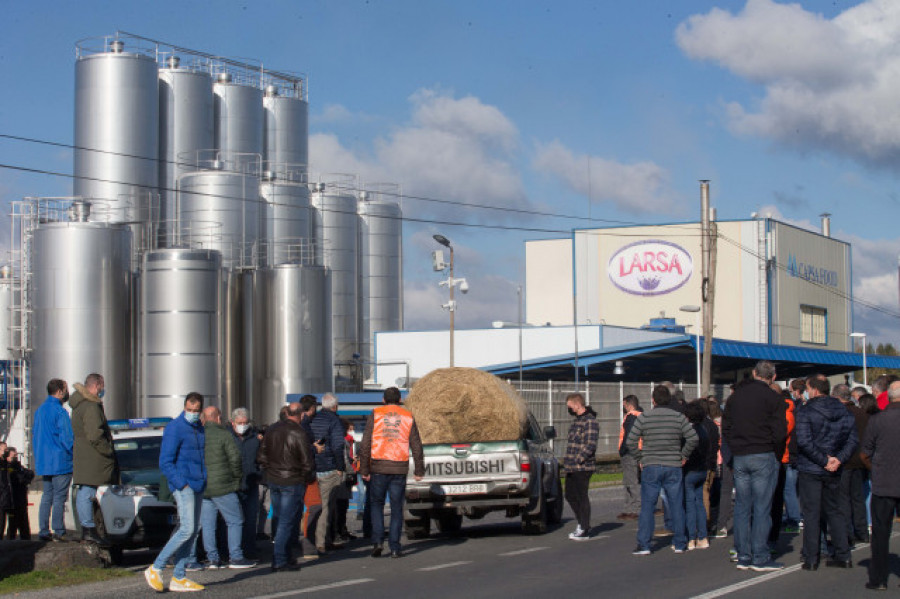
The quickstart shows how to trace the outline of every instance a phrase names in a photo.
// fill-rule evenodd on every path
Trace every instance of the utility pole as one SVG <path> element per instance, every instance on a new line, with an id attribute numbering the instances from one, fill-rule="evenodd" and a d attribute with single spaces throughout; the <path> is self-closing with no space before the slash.
<path id="1" fill-rule="evenodd" d="M 701 180 L 701 303 L 703 319 L 703 333 L 704 341 L 701 380 L 698 382 L 701 396 L 708 396 L 711 365 L 711 349 L 713 326 L 712 304 L 710 300 L 712 283 L 710 274 L 711 266 L 710 244 L 711 238 L 710 234 L 709 205 L 709 180 Z"/>

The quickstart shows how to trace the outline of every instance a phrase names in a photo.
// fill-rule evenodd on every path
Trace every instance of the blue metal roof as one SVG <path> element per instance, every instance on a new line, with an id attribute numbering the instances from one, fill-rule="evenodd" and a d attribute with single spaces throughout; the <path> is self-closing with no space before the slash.
<path id="1" fill-rule="evenodd" d="M 863 355 L 858 353 L 803 347 L 745 342 L 713 338 L 711 354 L 718 356 L 753 359 L 754 360 L 770 360 L 774 362 L 792 362 L 845 367 L 849 370 L 863 368 Z M 866 366 L 872 368 L 900 369 L 900 357 L 890 356 L 866 355 Z M 704 350 L 704 339 L 700 338 L 700 351 Z M 695 337 L 690 337 L 690 346 L 695 347 Z"/>

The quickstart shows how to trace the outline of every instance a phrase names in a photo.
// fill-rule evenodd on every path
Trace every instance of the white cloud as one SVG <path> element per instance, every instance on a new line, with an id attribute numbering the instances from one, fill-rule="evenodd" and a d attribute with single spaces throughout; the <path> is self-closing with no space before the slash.
<path id="1" fill-rule="evenodd" d="M 501 276 L 488 274 L 477 274 L 473 276 L 466 276 L 471 291 L 466 294 L 456 293 L 457 309 L 455 316 L 455 327 L 459 329 L 474 328 L 489 328 L 494 320 L 501 320 L 515 322 L 518 317 L 516 284 Z M 404 289 L 404 325 L 407 330 L 427 330 L 431 329 L 446 330 L 449 326 L 449 314 L 440 307 L 450 299 L 446 288 L 439 287 L 437 280 L 432 281 L 406 282 Z"/>
<path id="2" fill-rule="evenodd" d="M 644 213 L 675 213 L 677 208 L 669 190 L 669 172 L 652 162 L 643 162 L 627 164 L 595 156 L 577 155 L 557 140 L 538 147 L 532 167 L 557 177 L 571 189 L 585 196 L 590 196 L 594 201 L 611 203 L 624 211 L 635 214 Z"/>
<path id="3" fill-rule="evenodd" d="M 735 101 L 727 104 L 726 115 L 733 132 L 768 138 L 803 151 L 825 149 L 875 166 L 893 165 L 900 156 L 900 119 L 896 111 L 896 98 L 900 92 L 900 48 L 896 43 L 900 30 L 900 3 L 893 0 L 872 0 L 848 9 L 831 20 L 805 10 L 799 4 L 778 4 L 770 0 L 748 0 L 744 10 L 735 14 L 716 8 L 705 14 L 692 16 L 676 28 L 676 40 L 685 54 L 694 59 L 714 61 L 735 74 L 765 86 L 765 96 L 753 108 Z"/>
<path id="4" fill-rule="evenodd" d="M 349 121 L 353 119 L 353 113 L 341 104 L 327 104 L 319 114 L 313 115 L 314 122 L 318 124 L 335 123 L 340 123 Z"/>

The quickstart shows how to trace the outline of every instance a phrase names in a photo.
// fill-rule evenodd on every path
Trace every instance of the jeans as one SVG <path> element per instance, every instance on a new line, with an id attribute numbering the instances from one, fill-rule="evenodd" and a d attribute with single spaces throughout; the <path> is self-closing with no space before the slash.
<path id="1" fill-rule="evenodd" d="M 806 563 L 818 563 L 820 554 L 820 542 L 821 520 L 824 514 L 830 534 L 836 560 L 847 561 L 851 557 L 849 545 L 848 526 L 849 514 L 844 514 L 841 506 L 840 497 L 841 490 L 839 474 L 815 474 L 799 472 L 799 492 L 801 507 L 804 517 L 803 542 L 801 554 Z"/>
<path id="2" fill-rule="evenodd" d="M 325 548 L 332 538 L 329 534 L 329 526 L 331 522 L 331 514 L 334 507 L 334 494 L 338 486 L 343 483 L 343 476 L 341 471 L 333 470 L 329 472 L 317 473 L 317 477 L 321 499 L 322 511 L 316 530 L 316 544 L 318 548 Z"/>
<path id="3" fill-rule="evenodd" d="M 274 535 L 274 541 L 272 567 L 280 567 L 286 565 L 291 559 L 290 546 L 296 535 L 295 528 L 298 515 L 303 511 L 303 501 L 306 490 L 306 485 L 302 483 L 294 485 L 280 485 L 269 483 L 270 500 L 273 507 L 273 517 L 278 519 L 277 529 Z"/>
<path id="4" fill-rule="evenodd" d="M 97 486 L 79 485 L 76 495 L 75 501 L 76 505 L 76 509 L 81 526 L 85 528 L 92 528 L 96 526 L 93 518 L 93 501 L 96 495 Z"/>
<path id="5" fill-rule="evenodd" d="M 169 560 L 174 557 L 175 563 L 173 577 L 180 579 L 185 578 L 185 567 L 196 540 L 202 505 L 202 493 L 196 492 L 188 486 L 182 489 L 173 491 L 176 504 L 179 525 L 158 555 L 153 565 L 155 569 L 160 571 L 164 570 Z"/>
<path id="6" fill-rule="evenodd" d="M 733 467 L 735 493 L 734 520 L 734 537 L 739 563 L 751 563 L 755 565 L 761 565 L 771 560 L 767 541 L 771 522 L 771 504 L 778 477 L 779 462 L 771 451 L 765 453 L 735 456 Z"/>
<path id="7" fill-rule="evenodd" d="M 243 515 L 242 541 L 241 542 L 242 551 L 246 557 L 255 556 L 256 552 L 256 540 L 258 519 L 259 503 L 259 486 L 255 484 L 251 484 L 246 491 L 242 491 L 238 492 L 238 498 L 240 502 Z"/>
<path id="8" fill-rule="evenodd" d="M 623 475 L 623 484 L 625 492 L 624 513 L 639 514 L 641 505 L 640 500 L 640 470 L 637 460 L 631 454 L 627 454 L 621 457 L 621 464 Z"/>
<path id="9" fill-rule="evenodd" d="M 72 473 L 67 474 L 51 475 L 42 476 L 43 490 L 39 510 L 40 537 L 50 536 L 51 518 L 52 512 L 52 531 L 58 535 L 63 535 L 65 531 L 64 519 L 66 498 L 72 478 Z"/>
<path id="10" fill-rule="evenodd" d="M 869 569 L 869 581 L 874 584 L 887 584 L 889 572 L 889 545 L 895 512 L 900 510 L 900 499 L 893 497 L 887 497 L 871 494 L 871 501 L 872 531 L 871 538 L 871 559 Z"/>
<path id="11" fill-rule="evenodd" d="M 675 467 L 655 465 L 645 465 L 642 471 L 641 494 L 641 510 L 638 524 L 637 543 L 640 548 L 649 549 L 655 526 L 654 511 L 661 491 L 665 490 L 668 500 L 668 508 L 673 534 L 673 546 L 678 549 L 685 549 L 687 542 L 685 530 L 685 517 L 683 495 L 683 482 L 682 471 L 680 467 Z"/>
<path id="12" fill-rule="evenodd" d="M 385 499 L 389 494 L 391 512 L 390 517 L 389 548 L 393 552 L 401 550 L 400 539 L 403 523 L 403 510 L 407 475 L 403 474 L 381 474 L 373 473 L 369 482 L 370 488 L 372 536 L 373 545 L 382 545 L 384 540 L 384 509 Z"/>
<path id="13" fill-rule="evenodd" d="M 703 491 L 707 478 L 707 472 L 703 470 L 684 472 L 684 488 L 686 520 L 686 529 L 688 538 L 692 540 L 701 540 L 707 538 L 707 523 L 705 507 L 703 501 Z"/>
<path id="14" fill-rule="evenodd" d="M 590 530 L 590 525 L 591 507 L 588 493 L 589 489 L 590 478 L 593 473 L 593 471 L 576 471 L 567 473 L 566 477 L 565 498 L 570 505 L 575 515 L 579 527 L 586 533 Z"/>
<path id="15" fill-rule="evenodd" d="M 801 519 L 801 514 L 798 495 L 798 472 L 795 467 L 789 464 L 785 470 L 785 483 L 783 496 L 785 513 L 783 518 L 788 522 L 795 525 L 799 523 Z M 778 524 L 773 522 L 773 525 Z"/>
<path id="16" fill-rule="evenodd" d="M 220 562 L 216 539 L 217 517 L 221 513 L 227 528 L 229 560 L 242 560 L 244 556 L 241 546 L 242 533 L 244 520 L 240 504 L 236 493 L 230 493 L 225 495 L 209 499 L 203 498 L 200 519 L 203 545 L 209 562 Z"/>

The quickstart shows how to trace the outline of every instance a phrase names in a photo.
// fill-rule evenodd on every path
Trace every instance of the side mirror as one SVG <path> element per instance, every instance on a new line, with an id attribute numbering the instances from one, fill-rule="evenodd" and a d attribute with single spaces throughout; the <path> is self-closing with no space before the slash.
<path id="1" fill-rule="evenodd" d="M 556 438 L 556 430 L 554 426 L 545 426 L 544 429 L 544 435 L 548 440 L 552 440 Z"/>

